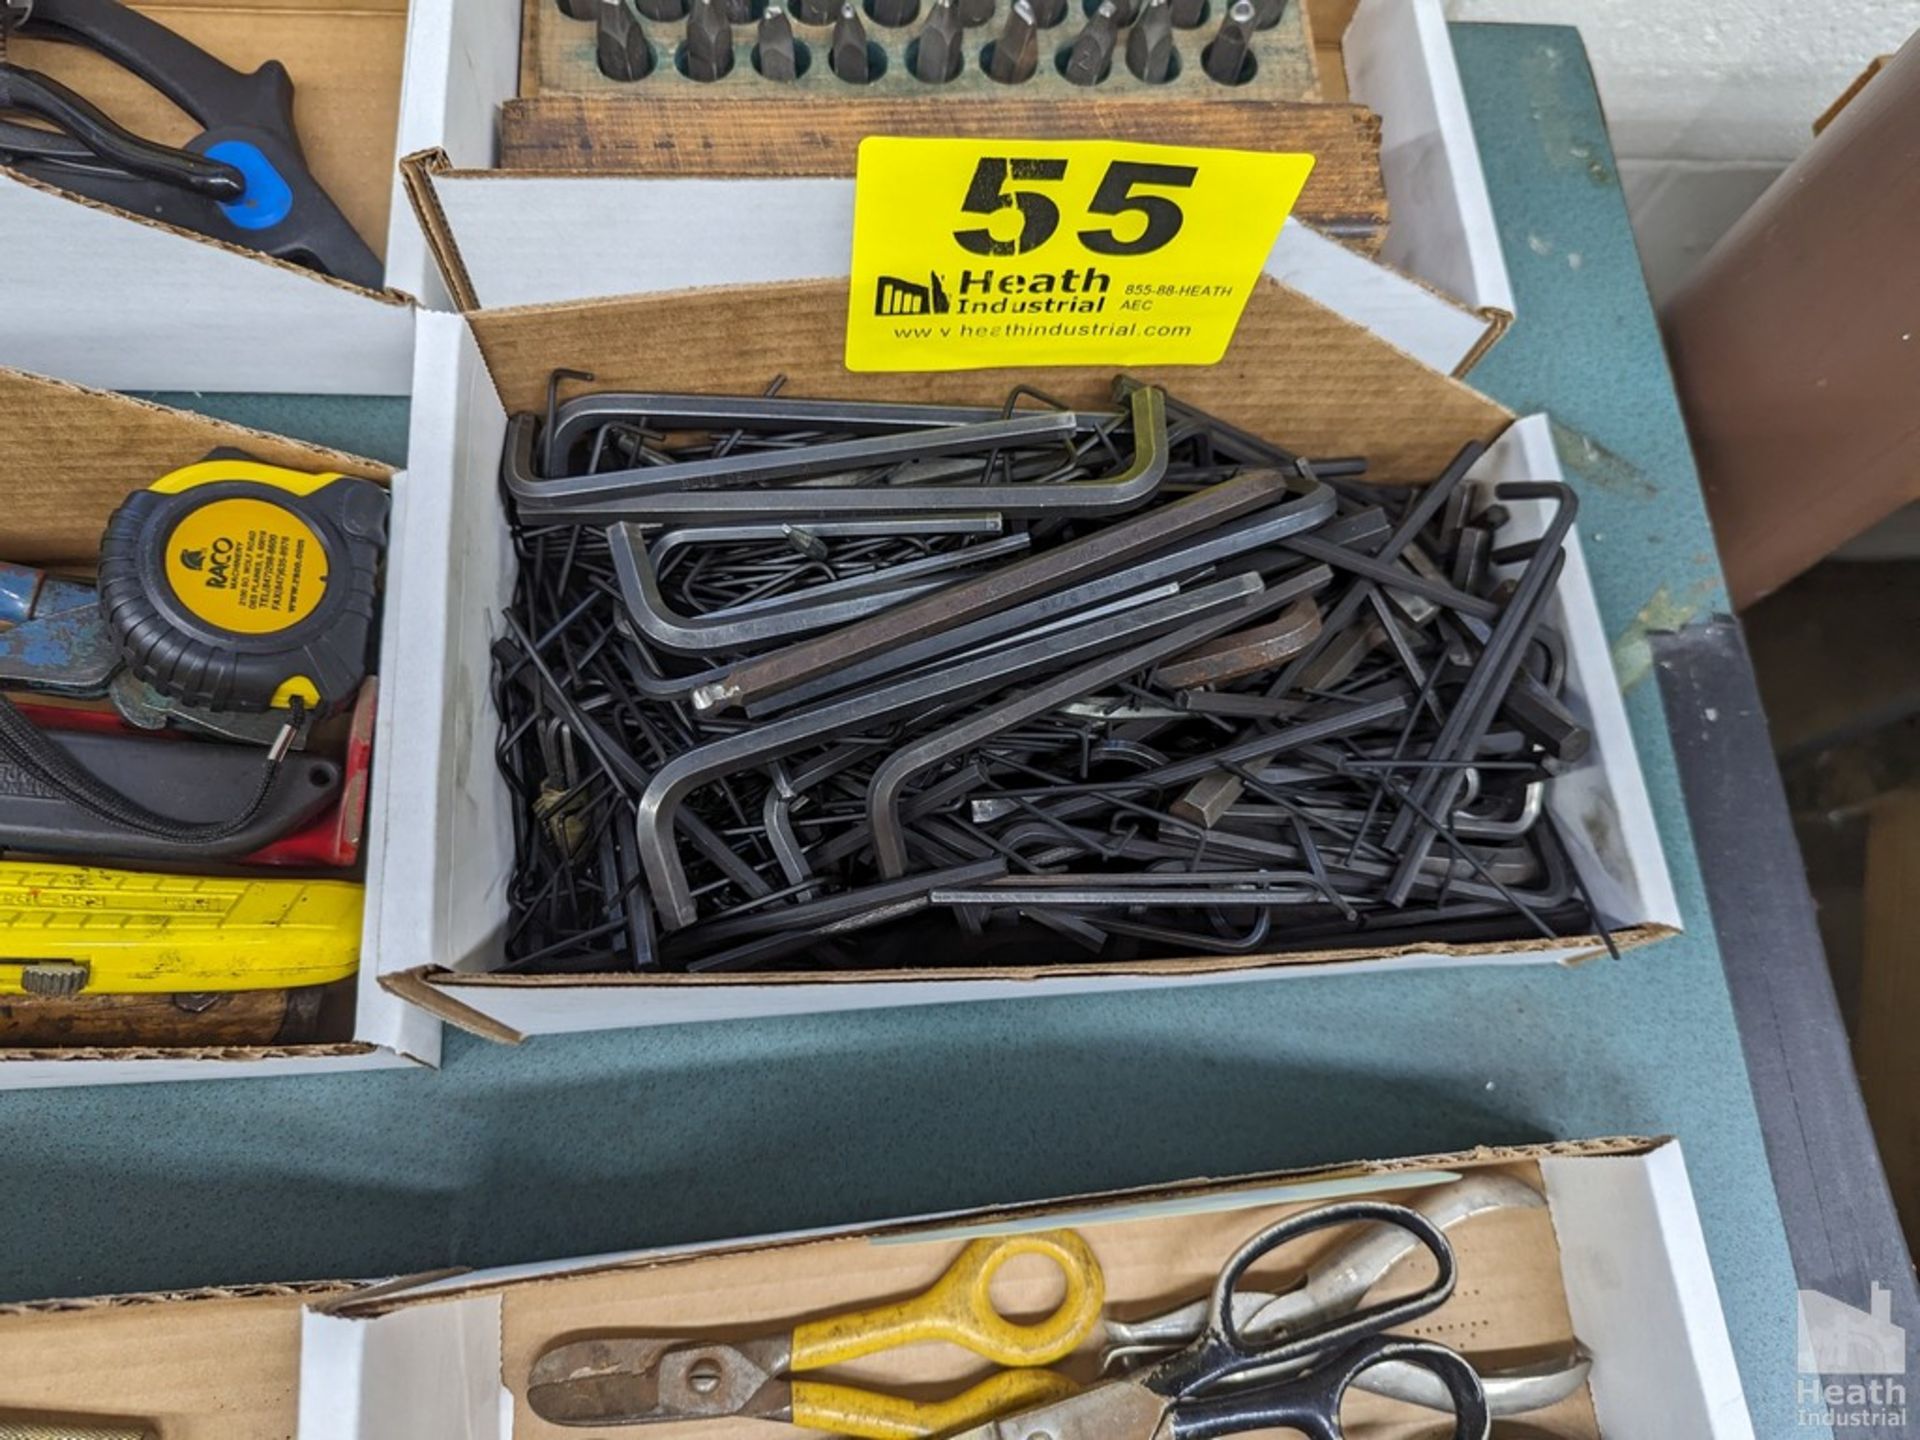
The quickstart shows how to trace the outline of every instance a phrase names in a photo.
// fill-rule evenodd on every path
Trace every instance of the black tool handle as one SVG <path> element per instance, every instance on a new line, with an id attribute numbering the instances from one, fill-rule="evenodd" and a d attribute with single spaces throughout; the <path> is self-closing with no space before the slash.
<path id="1" fill-rule="evenodd" d="M 59 126 L 59 132 L 28 131 L 21 127 L 6 126 L 7 135 L 0 138 L 0 148 L 28 157 L 90 169 L 104 167 L 171 184 L 220 201 L 238 198 L 245 188 L 244 177 L 233 166 L 178 148 L 150 141 L 120 126 L 90 102 L 57 80 L 24 67 L 0 63 L 0 110 L 11 109 L 39 116 Z"/>
<path id="2" fill-rule="evenodd" d="M 1443 1230 L 1427 1216 L 1408 1207 L 1384 1201 L 1358 1200 L 1334 1203 L 1287 1217 L 1255 1235 L 1225 1264 L 1214 1286 L 1206 1329 L 1190 1347 L 1153 1368 L 1143 1383 L 1171 1399 L 1195 1398 L 1237 1376 L 1286 1369 L 1293 1373 L 1317 1366 L 1321 1360 L 1394 1327 L 1408 1324 L 1438 1309 L 1452 1294 L 1457 1281 L 1457 1261 Z M 1426 1287 L 1402 1298 L 1333 1315 L 1262 1342 L 1249 1341 L 1242 1333 L 1232 1303 L 1246 1272 L 1263 1257 L 1310 1233 L 1348 1224 L 1382 1224 L 1402 1229 L 1418 1240 L 1436 1262 L 1436 1277 Z"/>
<path id="3" fill-rule="evenodd" d="M 238 200 L 213 198 L 173 174 L 160 179 L 131 167 L 96 169 L 53 158 L 39 163 L 45 179 L 79 194 L 308 267 L 374 290 L 384 283 L 384 267 L 308 169 L 294 124 L 292 80 L 282 63 L 271 60 L 249 75 L 234 69 L 161 24 L 113 0 L 38 0 L 24 32 L 72 42 L 100 53 L 156 89 L 206 128 L 186 147 L 242 174 L 244 185 Z"/>
<path id="4" fill-rule="evenodd" d="M 270 793 L 253 810 L 247 822 L 216 843 L 191 842 L 118 824 L 83 806 L 15 758 L 0 751 L 0 848 L 45 854 L 138 860 L 201 859 L 247 855 L 300 828 L 337 801 L 343 781 L 339 765 L 306 755 L 289 762 Z M 219 821 L 248 807 L 260 789 L 263 759 L 257 747 L 78 731 L 45 731 L 46 739 L 89 775 L 137 805 L 178 818 L 184 829 Z"/>
<path id="5" fill-rule="evenodd" d="M 1397 1335 L 1377 1335 L 1354 1345 L 1306 1375 L 1263 1386 L 1257 1384 L 1228 1390 L 1221 1395 L 1177 1401 L 1170 1424 L 1170 1440 L 1217 1440 L 1239 1434 L 1272 1430 L 1296 1431 L 1310 1440 L 1344 1440 L 1340 1412 L 1347 1391 L 1366 1369 L 1391 1361 L 1419 1367 L 1443 1382 L 1454 1405 L 1454 1440 L 1486 1440 L 1491 1431 L 1491 1414 L 1480 1377 L 1468 1360 L 1441 1344 Z"/>
<path id="6" fill-rule="evenodd" d="M 274 62 L 249 75 L 234 69 L 162 24 L 113 0 L 35 0 L 24 34 L 34 35 L 47 28 L 63 31 L 76 42 L 96 51 L 144 80 L 205 127 L 242 120 L 270 124 L 277 111 L 277 87 L 288 85 L 284 70 Z"/>

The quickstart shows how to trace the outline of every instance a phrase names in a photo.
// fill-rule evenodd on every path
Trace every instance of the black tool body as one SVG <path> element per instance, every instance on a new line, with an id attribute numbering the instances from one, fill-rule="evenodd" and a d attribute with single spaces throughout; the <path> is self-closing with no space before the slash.
<path id="1" fill-rule="evenodd" d="M 304 756 L 286 767 L 247 824 L 216 844 L 188 843 L 120 825 L 83 807 L 5 755 L 0 755 L 0 849 L 46 854 L 149 860 L 179 859 L 196 860 L 248 854 L 301 827 L 339 798 L 341 768 L 331 761 Z M 218 821 L 243 810 L 262 787 L 260 752 L 253 747 L 90 732 L 49 730 L 42 733 L 80 766 L 134 802 L 192 825 Z"/>
<path id="2" fill-rule="evenodd" d="M 112 0 L 35 0 L 20 34 L 90 48 L 146 82 L 205 128 L 180 150 L 129 133 L 65 85 L 26 67 L 0 62 L 0 111 L 29 114 L 58 128 L 51 130 L 0 121 L 0 162 L 65 190 L 375 289 L 383 284 L 383 266 L 310 172 L 294 127 L 292 80 L 282 63 L 271 60 L 249 75 L 234 69 L 162 25 Z"/>

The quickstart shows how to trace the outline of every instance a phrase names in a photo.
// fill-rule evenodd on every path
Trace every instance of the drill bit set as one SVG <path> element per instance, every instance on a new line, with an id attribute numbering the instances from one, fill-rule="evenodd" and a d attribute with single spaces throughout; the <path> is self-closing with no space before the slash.
<path id="1" fill-rule="evenodd" d="M 1548 620 L 1575 497 L 1561 484 L 1501 485 L 1488 499 L 1464 479 L 1480 448 L 1471 444 L 1430 485 L 1404 490 L 1366 486 L 1362 459 L 1299 457 L 1123 377 L 1115 410 L 1074 413 L 1021 386 L 1000 409 L 748 397 L 588 394 L 511 421 L 502 472 L 520 575 L 494 651 L 501 766 L 514 798 L 516 841 L 507 960 L 519 973 L 1023 964 L 1591 933 L 1599 925 L 1544 803 L 1553 775 L 1583 759 L 1591 738 L 1563 692 L 1565 647 Z"/>
<path id="2" fill-rule="evenodd" d="M 1318 99 L 1309 38 L 1299 0 L 922 0 L 792 0 L 790 8 L 760 0 L 539 0 L 542 91 L 623 92 L 643 81 L 649 93 L 689 80 L 714 96 L 760 97 L 801 91 L 840 96 L 1001 96 L 1150 95 L 1302 101 Z"/>

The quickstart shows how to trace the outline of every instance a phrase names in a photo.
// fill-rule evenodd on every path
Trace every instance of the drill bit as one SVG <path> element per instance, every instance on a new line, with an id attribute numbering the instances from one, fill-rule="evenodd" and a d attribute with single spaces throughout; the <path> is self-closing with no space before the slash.
<path id="1" fill-rule="evenodd" d="M 598 0 L 596 57 L 601 74 L 617 81 L 638 81 L 651 73 L 654 61 L 653 52 L 637 16 L 625 0 Z"/>
<path id="2" fill-rule="evenodd" d="M 730 23 L 735 24 L 751 24 L 754 20 L 753 0 L 722 0 L 723 7 Z"/>
<path id="3" fill-rule="evenodd" d="M 1003 30 L 991 45 L 987 69 L 991 78 L 1003 84 L 1015 84 L 1023 82 L 1032 76 L 1037 66 L 1038 38 L 1035 13 L 1029 0 L 1015 0 Z"/>
<path id="4" fill-rule="evenodd" d="M 891 28 L 903 27 L 913 22 L 919 14 L 919 0 L 870 0 L 868 13 L 877 24 Z"/>
<path id="5" fill-rule="evenodd" d="M 1171 19 L 1175 29 L 1191 29 L 1199 27 L 1205 20 L 1207 13 L 1207 0 L 1171 0 Z"/>
<path id="6" fill-rule="evenodd" d="M 1285 12 L 1286 0 L 1255 0 L 1256 12 L 1254 28 L 1262 31 L 1270 29 L 1278 24 Z"/>
<path id="7" fill-rule="evenodd" d="M 1113 0 L 1114 13 L 1114 21 L 1116 28 L 1126 28 L 1134 22 L 1138 12 L 1137 0 Z"/>
<path id="8" fill-rule="evenodd" d="M 754 55 L 755 66 L 762 76 L 772 81 L 791 82 L 798 78 L 798 58 L 791 24 L 784 9 L 776 4 L 769 4 L 759 24 Z"/>
<path id="9" fill-rule="evenodd" d="M 829 64 L 834 74 L 843 81 L 854 84 L 866 84 L 871 79 L 867 36 L 855 5 L 850 0 L 842 5 L 831 36 Z"/>
<path id="10" fill-rule="evenodd" d="M 1150 0 L 1129 34 L 1126 53 L 1128 67 L 1137 79 L 1150 84 L 1166 84 L 1173 76 L 1176 59 L 1170 0 Z"/>
<path id="11" fill-rule="evenodd" d="M 691 0 L 682 52 L 684 72 L 693 80 L 710 83 L 721 79 L 731 70 L 733 62 L 733 45 L 732 28 L 728 15 L 717 0 Z"/>
<path id="12" fill-rule="evenodd" d="M 1103 1 L 1072 43 L 1065 70 L 1065 77 L 1070 83 L 1085 87 L 1097 85 L 1107 74 L 1117 41 L 1117 11 L 1113 0 Z"/>
<path id="13" fill-rule="evenodd" d="M 919 36 L 912 46 L 912 72 L 922 83 L 943 84 L 955 78 L 964 66 L 963 29 L 954 0 L 935 0 L 931 13 Z"/>
<path id="14" fill-rule="evenodd" d="M 1202 54 L 1203 67 L 1210 78 L 1221 85 L 1236 85 L 1242 83 L 1249 65 L 1253 29 L 1256 12 L 1251 0 L 1235 0 L 1215 37 Z"/>
<path id="15" fill-rule="evenodd" d="M 681 20 L 687 15 L 687 0 L 634 0 L 636 10 L 645 19 L 660 23 L 673 23 Z"/>
<path id="16" fill-rule="evenodd" d="M 1060 24 L 1067 16 L 1070 0 L 1034 0 L 1032 7 L 1035 25 L 1041 29 L 1050 29 Z"/>

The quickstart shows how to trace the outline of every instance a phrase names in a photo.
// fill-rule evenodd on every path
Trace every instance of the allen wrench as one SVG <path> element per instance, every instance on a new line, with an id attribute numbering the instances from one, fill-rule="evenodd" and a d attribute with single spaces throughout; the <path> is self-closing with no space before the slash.
<path id="1" fill-rule="evenodd" d="M 751 648 L 773 640 L 843 625 L 929 592 L 936 593 L 953 581 L 943 574 L 1027 551 L 1029 536 L 1016 534 L 888 567 L 876 574 L 828 582 L 783 598 L 780 605 L 758 602 L 750 612 L 743 607 L 690 616 L 670 609 L 640 527 L 626 521 L 608 527 L 607 538 L 625 606 L 640 631 L 655 643 L 675 651 L 702 655 Z"/>
<path id="2" fill-rule="evenodd" d="M 1072 582 L 1109 572 L 1274 502 L 1289 491 L 1290 480 L 1278 471 L 1252 472 L 1087 535 L 844 628 L 736 666 L 723 681 L 704 685 L 694 692 L 695 711 L 708 714 L 774 694 L 877 653 L 941 635 L 950 628 L 1046 594 Z M 1334 497 L 1316 485 L 1287 504 L 1279 523 L 1296 523 L 1303 530 L 1325 519 Z"/>
<path id="3" fill-rule="evenodd" d="M 672 758 L 655 773 L 635 806 L 640 852 L 663 928 L 678 931 L 700 918 L 672 839 L 673 830 L 689 817 L 682 808 L 686 796 L 702 785 L 745 767 L 777 760 L 826 736 L 853 734 L 906 713 L 985 693 L 1017 682 L 1036 672 L 1123 644 L 1146 628 L 1168 622 L 1148 606 L 976 659 L 813 708 L 702 745 Z"/>
<path id="4" fill-rule="evenodd" d="M 1168 634 L 1154 637 L 1115 655 L 1102 657 L 892 752 L 876 771 L 868 786 L 867 813 L 877 864 L 884 878 L 904 876 L 908 867 L 907 847 L 899 812 L 901 793 L 912 778 L 949 757 L 971 749 L 1025 721 L 1049 713 L 1061 704 L 1207 641 L 1241 620 L 1244 607 L 1234 602 L 1250 601 L 1264 589 L 1258 577 L 1249 575 L 1209 585 L 1155 607 L 1165 615 L 1201 617 Z M 1232 606 L 1224 615 L 1218 612 L 1223 604 Z"/>

